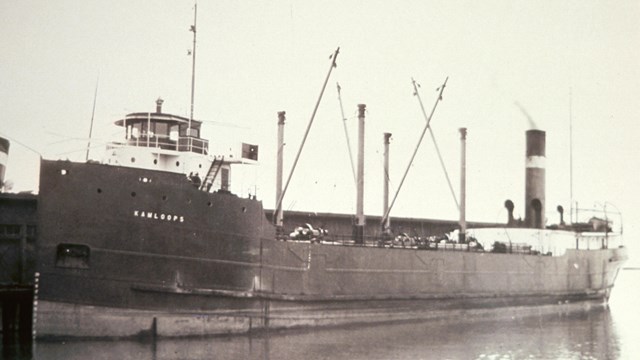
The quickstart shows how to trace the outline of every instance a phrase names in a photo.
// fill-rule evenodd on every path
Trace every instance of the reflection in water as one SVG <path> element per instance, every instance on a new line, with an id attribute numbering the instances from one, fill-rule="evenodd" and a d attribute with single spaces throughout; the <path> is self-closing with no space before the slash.
<path id="1" fill-rule="evenodd" d="M 602 359 L 637 358 L 640 345 L 637 341 L 639 317 L 635 304 L 639 296 L 640 271 L 621 273 L 610 308 L 598 308 L 586 311 L 495 320 L 474 320 L 453 318 L 446 320 L 359 327 L 264 333 L 259 335 L 209 338 L 160 340 L 156 342 L 105 341 L 39 342 L 34 350 L 37 359 L 259 359 L 496 359 Z M 25 359 L 18 355 L 11 358 Z"/>
<path id="2" fill-rule="evenodd" d="M 59 359 L 237 359 L 447 359 L 559 358 L 571 358 L 592 359 L 619 358 L 620 350 L 619 342 L 613 327 L 611 312 L 607 309 L 596 309 L 586 312 L 561 314 L 496 321 L 465 321 L 458 319 L 447 321 L 410 323 L 350 328 L 279 332 L 254 336 L 239 336 L 201 339 L 161 340 L 154 343 L 130 342 L 92 342 L 38 343 L 36 349 L 37 358 Z"/>

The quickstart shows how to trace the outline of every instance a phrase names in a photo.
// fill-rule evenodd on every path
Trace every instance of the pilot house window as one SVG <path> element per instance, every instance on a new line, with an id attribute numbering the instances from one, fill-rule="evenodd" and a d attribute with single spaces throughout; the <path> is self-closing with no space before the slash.
<path id="1" fill-rule="evenodd" d="M 179 130 L 180 136 L 184 137 L 189 136 L 194 137 L 198 137 L 200 136 L 199 132 L 199 128 L 193 126 L 189 128 L 188 124 L 181 124 L 179 128 Z"/>
<path id="2" fill-rule="evenodd" d="M 169 134 L 168 128 L 168 124 L 159 122 L 157 123 L 152 124 L 152 128 L 155 133 L 156 134 L 161 137 L 167 137 Z"/>
<path id="3" fill-rule="evenodd" d="M 135 138 L 139 138 L 142 134 L 142 124 L 140 123 L 136 123 L 135 125 L 134 123 L 132 130 L 131 137 L 135 139 Z"/>

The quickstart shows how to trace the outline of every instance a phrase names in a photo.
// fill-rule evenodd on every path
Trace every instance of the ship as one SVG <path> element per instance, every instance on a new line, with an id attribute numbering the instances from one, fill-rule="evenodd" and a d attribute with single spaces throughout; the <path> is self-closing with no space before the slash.
<path id="1" fill-rule="evenodd" d="M 257 195 L 241 196 L 230 191 L 232 167 L 256 165 L 260 146 L 241 142 L 220 152 L 201 135 L 203 122 L 193 117 L 196 33 L 194 16 L 193 35 L 193 62 L 190 117 L 165 113 L 162 99 L 157 99 L 155 111 L 129 113 L 115 122 L 123 136 L 107 145 L 102 161 L 77 161 L 41 159 L 37 211 L 37 247 L 34 283 L 34 333 L 40 338 L 162 338 L 260 332 L 268 330 L 408 321 L 464 316 L 512 317 L 603 305 L 608 300 L 627 251 L 607 212 L 580 222 L 572 213 L 570 222 L 547 227 L 545 211 L 545 131 L 533 129 L 526 132 L 526 159 L 525 220 L 513 219 L 513 201 L 504 203 L 510 215 L 505 224 L 467 223 L 464 208 L 464 176 L 461 180 L 460 221 L 432 221 L 424 219 L 390 217 L 388 178 L 383 193 L 385 204 L 382 216 L 365 218 L 363 208 L 365 104 L 358 105 L 358 150 L 356 215 L 316 213 L 312 216 L 283 212 L 282 203 L 291 175 L 283 187 L 282 156 L 285 112 L 278 112 L 278 153 L 275 209 L 266 210 Z M 293 167 L 297 162 L 340 49 L 332 55 L 328 73 Z M 435 104 L 419 139 L 423 138 L 435 110 Z M 461 147 L 464 155 L 466 130 L 461 129 Z M 388 153 L 386 149 L 384 174 L 388 174 Z M 438 104 L 447 81 L 439 89 Z M 385 150 L 391 134 L 384 134 Z"/>
<path id="2" fill-rule="evenodd" d="M 513 202 L 505 202 L 510 217 L 501 225 L 457 229 L 457 236 L 393 234 L 393 227 L 363 226 L 348 216 L 336 217 L 353 224 L 351 235 L 335 229 L 320 229 L 314 224 L 298 224 L 298 228 L 282 229 L 278 218 L 255 195 L 239 196 L 230 191 L 231 166 L 256 164 L 259 146 L 242 142 L 225 153 L 213 153 L 200 132 L 203 121 L 162 112 L 163 99 L 157 99 L 155 111 L 131 113 L 114 123 L 122 129 L 123 138 L 108 145 L 102 162 L 41 159 L 37 213 L 38 233 L 34 325 L 38 337 L 103 338 L 200 336 L 303 327 L 333 326 L 444 318 L 451 316 L 512 316 L 605 305 L 628 252 L 607 214 L 584 221 L 545 225 L 545 131 L 533 129 L 526 132 L 525 174 L 526 178 L 525 220 L 513 219 Z M 284 125 L 284 112 L 278 114 L 278 126 Z"/>

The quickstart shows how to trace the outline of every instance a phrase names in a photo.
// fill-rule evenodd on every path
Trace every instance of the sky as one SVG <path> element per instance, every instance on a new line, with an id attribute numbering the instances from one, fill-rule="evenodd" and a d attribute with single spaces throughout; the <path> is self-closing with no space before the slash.
<path id="1" fill-rule="evenodd" d="M 506 220 L 505 199 L 515 202 L 515 217 L 523 216 L 525 131 L 533 127 L 546 131 L 547 143 L 546 195 L 548 224 L 557 222 L 556 205 L 571 208 L 571 193 L 580 208 L 602 207 L 622 213 L 626 242 L 633 249 L 640 231 L 640 192 L 635 176 L 640 168 L 640 159 L 636 154 L 640 114 L 635 97 L 640 93 L 640 3 L 636 1 L 422 1 L 204 1 L 198 2 L 195 99 L 194 118 L 207 121 L 202 132 L 215 149 L 247 142 L 259 145 L 260 164 L 232 170 L 232 190 L 241 195 L 256 194 L 267 208 L 274 208 L 277 111 L 286 111 L 285 178 L 289 172 L 331 62 L 329 56 L 340 46 L 339 55 L 283 204 L 286 209 L 325 212 L 354 213 L 355 191 L 335 83 L 340 83 L 348 132 L 355 151 L 358 104 L 366 104 L 365 214 L 382 214 L 382 133 L 392 132 L 390 181 L 392 193 L 396 191 L 425 123 L 417 97 L 413 95 L 412 77 L 420 84 L 420 96 L 428 112 L 437 98 L 436 90 L 448 76 L 447 87 L 430 123 L 457 196 L 459 192 L 460 143 L 458 128 L 467 127 L 467 220 L 501 222 Z M 0 2 L 0 109 L 0 135 L 12 140 L 6 179 L 13 183 L 13 191 L 37 190 L 39 157 L 84 161 L 95 91 L 97 86 L 91 158 L 100 160 L 105 143 L 124 135 L 112 122 L 131 112 L 154 111 L 157 97 L 165 99 L 163 111 L 184 116 L 189 115 L 192 35 L 188 27 L 194 23 L 193 1 L 27 1 Z M 457 219 L 458 213 L 430 136 L 423 141 L 392 211 L 392 216 Z"/>

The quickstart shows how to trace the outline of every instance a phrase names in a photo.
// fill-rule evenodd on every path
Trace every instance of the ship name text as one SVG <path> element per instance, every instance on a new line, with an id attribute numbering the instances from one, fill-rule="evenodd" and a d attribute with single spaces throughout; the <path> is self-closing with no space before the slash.
<path id="1" fill-rule="evenodd" d="M 184 216 L 172 214 L 159 213 L 147 211 L 133 210 L 133 216 L 136 217 L 158 220 L 177 222 L 184 222 Z"/>

